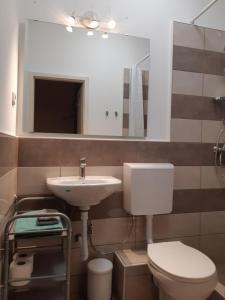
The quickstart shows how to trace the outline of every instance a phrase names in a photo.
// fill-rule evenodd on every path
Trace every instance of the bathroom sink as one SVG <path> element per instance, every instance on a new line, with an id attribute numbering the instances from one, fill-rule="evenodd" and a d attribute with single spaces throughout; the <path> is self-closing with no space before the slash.
<path id="1" fill-rule="evenodd" d="M 115 192 L 119 190 L 121 184 L 121 180 L 110 176 L 87 176 L 84 178 L 77 177 L 65 177 L 47 178 L 47 186 L 50 191 L 57 196 L 65 200 L 69 204 L 73 206 L 78 206 L 82 210 L 91 208 L 90 206 L 99 204 L 103 200 Z"/>

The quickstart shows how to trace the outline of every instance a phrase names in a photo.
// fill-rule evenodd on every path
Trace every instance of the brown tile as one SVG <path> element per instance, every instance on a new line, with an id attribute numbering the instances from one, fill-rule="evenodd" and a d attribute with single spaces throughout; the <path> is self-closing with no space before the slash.
<path id="1" fill-rule="evenodd" d="M 123 116 L 123 128 L 129 128 L 129 112 L 128 114 L 124 113 Z M 144 118 L 144 128 L 146 131 L 147 127 L 147 116 L 145 113 Z"/>
<path id="2" fill-rule="evenodd" d="M 225 204 L 224 200 L 225 196 L 225 189 L 201 189 L 197 190 L 178 190 L 174 191 L 173 206 L 173 213 L 183 213 L 200 212 L 217 211 L 221 211 L 225 210 Z"/>
<path id="3" fill-rule="evenodd" d="M 123 128 L 125 129 L 129 129 L 129 113 L 124 113 L 123 116 Z"/>
<path id="4" fill-rule="evenodd" d="M 123 98 L 125 99 L 129 99 L 129 83 L 125 83 L 124 85 L 123 94 Z"/>
<path id="5" fill-rule="evenodd" d="M 184 47 L 177 46 L 173 46 L 173 69 L 175 70 L 193 72 L 200 73 L 204 73 L 204 50 L 197 49 Z"/>
<path id="6" fill-rule="evenodd" d="M 189 95 L 173 94 L 172 99 L 171 117 L 174 118 L 186 119 L 205 120 L 222 120 L 225 114 L 225 105 L 220 105 L 213 100 L 212 97 L 205 97 Z"/>
<path id="7" fill-rule="evenodd" d="M 221 53 L 209 51 L 204 51 L 204 69 L 203 73 L 208 74 L 220 75 L 224 75 L 225 63 L 225 57 L 224 53 Z"/>
<path id="8" fill-rule="evenodd" d="M 59 166 L 60 162 L 60 150 L 61 140 L 55 139 L 33 138 L 20 138 L 19 143 L 19 166 L 29 167 L 48 166 Z"/>
<path id="9" fill-rule="evenodd" d="M 164 162 L 171 163 L 178 166 L 191 166 L 210 165 L 214 165 L 214 154 L 212 150 L 213 144 L 191 143 L 177 143 L 155 142 L 137 142 L 137 161 L 141 163 L 147 162 L 150 163 L 152 162 L 157 163 L 159 162 L 164 163 Z M 198 155 L 195 154 L 198 153 Z"/>
<path id="10" fill-rule="evenodd" d="M 17 167 L 18 161 L 18 138 L 1 134 L 0 139 L 0 154 L 1 152 L 0 159 L 0 176 L 3 175 L 12 169 L 16 167 Z"/>
<path id="11" fill-rule="evenodd" d="M 174 46 L 173 51 L 173 69 L 175 70 L 191 72 L 210 74 L 219 75 L 224 75 L 225 61 L 225 57 L 223 53 L 216 52 L 197 49 L 191 48 L 186 47 Z"/>
<path id="12" fill-rule="evenodd" d="M 127 83 L 125 83 L 124 86 L 123 98 L 125 99 L 129 99 L 130 95 L 128 94 L 130 93 L 129 90 L 129 84 Z M 143 100 L 148 100 L 148 92 L 149 90 L 148 85 L 144 84 L 143 87 Z"/>
<path id="13" fill-rule="evenodd" d="M 133 276 L 129 276 L 126 278 L 125 285 L 125 296 L 124 300 L 135 300 L 139 299 L 144 300 L 155 300 L 157 296 L 157 289 L 153 283 L 153 279 L 151 274 L 147 275 Z"/>

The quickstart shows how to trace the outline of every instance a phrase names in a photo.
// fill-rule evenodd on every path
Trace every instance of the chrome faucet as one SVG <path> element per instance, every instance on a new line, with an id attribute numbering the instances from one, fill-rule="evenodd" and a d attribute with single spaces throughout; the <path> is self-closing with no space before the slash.
<path id="1" fill-rule="evenodd" d="M 87 164 L 86 163 L 86 157 L 85 159 L 84 157 L 80 159 L 80 166 L 79 175 L 81 179 L 84 179 L 85 177 L 85 169 Z"/>

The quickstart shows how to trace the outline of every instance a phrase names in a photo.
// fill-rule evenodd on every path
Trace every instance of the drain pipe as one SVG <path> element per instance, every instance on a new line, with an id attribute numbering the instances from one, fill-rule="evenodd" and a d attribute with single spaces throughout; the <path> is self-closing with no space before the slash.
<path id="1" fill-rule="evenodd" d="M 88 211 L 81 211 L 82 230 L 82 236 L 80 236 L 79 241 L 81 245 L 81 250 L 82 260 L 85 261 L 87 260 L 89 256 L 88 247 Z"/>
<path id="2" fill-rule="evenodd" d="M 148 244 L 150 244 L 154 243 L 153 238 L 153 215 L 147 215 L 146 218 L 146 239 Z"/>

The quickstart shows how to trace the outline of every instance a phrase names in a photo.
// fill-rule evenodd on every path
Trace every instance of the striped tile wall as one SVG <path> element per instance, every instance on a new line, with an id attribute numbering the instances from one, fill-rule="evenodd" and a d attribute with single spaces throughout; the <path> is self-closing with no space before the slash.
<path id="1" fill-rule="evenodd" d="M 131 69 L 125 67 L 124 72 L 124 83 L 123 110 L 123 136 L 127 137 L 128 135 L 129 137 L 129 99 L 130 79 Z M 148 99 L 149 79 L 149 71 L 144 70 L 142 71 L 143 89 L 143 99 L 144 117 L 144 121 L 145 137 L 147 133 L 147 125 L 148 105 Z"/>
<path id="2" fill-rule="evenodd" d="M 195 143 L 199 145 L 211 145 L 216 142 L 219 131 L 224 126 L 222 121 L 225 117 L 225 105 L 216 103 L 213 98 L 219 96 L 225 96 L 225 55 L 224 51 L 225 41 L 225 32 L 182 23 L 174 22 L 174 29 L 173 66 L 173 80 L 171 118 L 171 138 L 172 142 L 176 142 Z M 176 167 L 176 178 L 175 183 L 176 195 L 183 195 L 183 204 L 186 198 L 191 206 L 191 201 L 197 200 L 196 204 L 203 198 L 213 197 L 213 202 L 224 194 L 225 182 L 222 169 L 217 170 L 212 163 L 204 164 L 200 163 L 194 167 L 187 164 Z M 213 154 L 212 145 L 207 150 Z M 221 142 L 225 142 L 225 135 L 221 138 Z M 195 156 L 201 155 L 196 151 Z"/>

